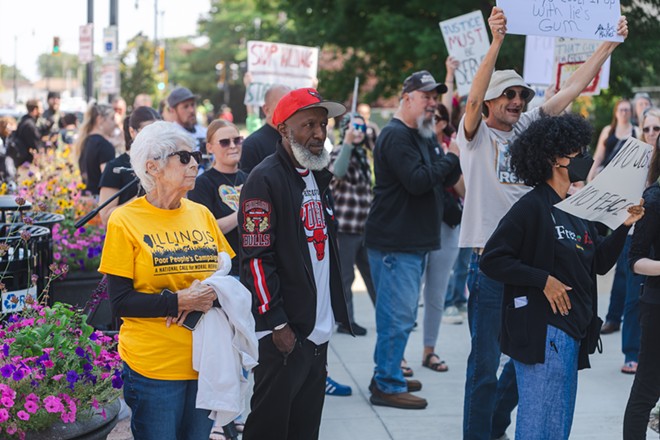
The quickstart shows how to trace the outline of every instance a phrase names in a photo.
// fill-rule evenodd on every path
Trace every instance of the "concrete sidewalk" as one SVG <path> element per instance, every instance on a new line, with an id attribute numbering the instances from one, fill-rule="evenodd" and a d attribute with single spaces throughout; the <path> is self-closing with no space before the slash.
<path id="1" fill-rule="evenodd" d="M 320 436 L 321 440 L 402 440 L 415 439 L 458 440 L 462 438 L 462 416 L 466 363 L 470 347 L 469 333 L 466 320 L 462 325 L 442 325 L 437 351 L 450 367 L 448 372 L 440 373 L 421 367 L 422 347 L 422 330 L 419 326 L 411 335 L 405 355 L 414 372 L 414 378 L 423 382 L 423 390 L 415 394 L 427 399 L 430 405 L 424 410 L 403 410 L 372 406 L 369 402 L 368 386 L 373 370 L 372 358 L 376 335 L 374 309 L 356 272 L 354 305 L 356 320 L 369 331 L 364 337 L 353 337 L 336 333 L 331 340 L 329 354 L 329 373 L 332 378 L 353 388 L 353 395 L 348 397 L 326 397 Z M 603 336 L 603 353 L 591 357 L 592 369 L 579 372 L 578 396 L 571 439 L 615 440 L 621 438 L 623 414 L 634 377 L 619 372 L 624 360 L 621 351 L 621 332 Z M 608 304 L 612 273 L 599 279 L 600 295 L 599 300 L 601 317 L 605 316 Z M 109 439 L 122 440 L 131 438 L 126 420 L 121 422 Z M 514 421 L 508 432 L 509 438 L 514 439 L 515 413 Z M 658 438 L 657 434 L 649 430 L 648 438 Z M 423 311 L 420 307 L 420 324 Z"/>

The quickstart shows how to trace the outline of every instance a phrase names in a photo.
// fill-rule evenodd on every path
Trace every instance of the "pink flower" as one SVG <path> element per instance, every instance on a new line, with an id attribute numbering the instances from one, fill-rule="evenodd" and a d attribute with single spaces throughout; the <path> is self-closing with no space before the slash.
<path id="1" fill-rule="evenodd" d="M 0 410 L 0 423 L 3 423 L 9 419 L 9 412 L 7 411 L 8 410 L 3 408 L 1 409 Z"/>
<path id="2" fill-rule="evenodd" d="M 71 412 L 62 412 L 61 416 L 61 420 L 65 423 L 71 423 L 75 422 L 75 415 Z"/>
<path id="3" fill-rule="evenodd" d="M 25 402 L 24 406 L 27 411 L 31 414 L 35 414 L 37 411 L 39 407 L 37 403 L 34 401 L 29 400 Z"/>
<path id="4" fill-rule="evenodd" d="M 26 421 L 30 419 L 30 415 L 26 412 L 22 410 L 17 412 L 17 417 L 22 420 Z"/>
<path id="5" fill-rule="evenodd" d="M 54 375 L 52 378 L 52 380 L 58 381 L 64 377 L 64 374 L 60 374 L 58 375 Z"/>
<path id="6" fill-rule="evenodd" d="M 91 404 L 94 409 L 98 409 L 99 407 L 99 403 L 97 399 L 95 398 L 94 397 Z"/>
<path id="7" fill-rule="evenodd" d="M 12 435 L 16 433 L 17 431 L 17 426 L 14 424 L 12 424 L 6 427 L 6 432 L 10 435 Z"/>
<path id="8" fill-rule="evenodd" d="M 40 399 L 36 394 L 32 393 L 30 393 L 25 397 L 26 401 L 30 401 L 38 403 L 40 400 Z"/>
<path id="9" fill-rule="evenodd" d="M 0 400 L 0 402 L 4 407 L 9 408 L 10 408 L 14 406 L 14 402 L 11 398 L 7 396 L 3 396 Z"/>
<path id="10" fill-rule="evenodd" d="M 64 408 L 62 403 L 60 399 L 54 396 L 49 396 L 44 399 L 43 403 L 45 408 L 48 413 L 55 413 L 62 412 Z"/>

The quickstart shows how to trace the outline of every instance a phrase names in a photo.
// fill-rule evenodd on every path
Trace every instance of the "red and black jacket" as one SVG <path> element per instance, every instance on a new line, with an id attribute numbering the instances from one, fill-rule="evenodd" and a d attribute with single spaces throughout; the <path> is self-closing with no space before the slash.
<path id="1" fill-rule="evenodd" d="M 251 172 L 241 191 L 238 216 L 240 277 L 242 282 L 253 294 L 253 314 L 255 318 L 257 331 L 271 330 L 278 325 L 288 323 L 300 339 L 306 339 L 315 326 L 317 292 L 307 239 L 301 219 L 301 209 L 305 184 L 282 145 L 278 143 L 274 154 L 267 157 Z M 328 235 L 327 248 L 330 260 L 330 287 L 332 308 L 336 322 L 349 326 L 347 307 L 340 274 L 336 238 L 337 229 L 329 185 L 332 175 L 327 169 L 313 172 L 320 192 Z"/>

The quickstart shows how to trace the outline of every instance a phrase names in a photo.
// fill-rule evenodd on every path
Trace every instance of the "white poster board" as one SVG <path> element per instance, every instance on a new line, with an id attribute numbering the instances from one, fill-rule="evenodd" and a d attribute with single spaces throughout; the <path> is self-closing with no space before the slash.
<path id="1" fill-rule="evenodd" d="M 525 55 L 523 77 L 527 83 L 532 84 L 544 85 L 555 84 L 557 78 L 558 64 L 555 53 L 555 47 L 558 40 L 568 40 L 564 38 L 555 37 L 527 36 L 525 46 Z M 610 56 L 603 65 L 599 75 L 599 89 L 605 89 L 609 88 L 609 82 L 611 58 Z M 592 49 L 595 50 L 599 43 L 592 40 L 580 40 L 592 43 Z M 582 51 L 581 57 L 585 60 L 594 52 L 592 51 L 588 53 Z"/>
<path id="2" fill-rule="evenodd" d="M 576 1 L 558 0 L 497 0 L 497 6 L 502 8 L 507 18 L 507 32 L 511 34 L 569 37 L 623 42 L 623 38 L 617 35 L 616 30 L 621 11 L 619 0 L 580 0 Z"/>
<path id="3" fill-rule="evenodd" d="M 280 84 L 294 88 L 312 87 L 317 76 L 319 52 L 318 48 L 260 41 L 247 41 L 247 67 L 252 77 L 252 81 L 246 91 L 244 104 L 259 106 L 263 104 L 266 91 L 274 84 Z"/>
<path id="4" fill-rule="evenodd" d="M 614 230 L 628 218 L 627 207 L 638 204 L 644 190 L 653 147 L 634 138 L 629 138 L 612 160 L 594 180 L 574 194 L 556 205 L 557 208 L 584 219 L 601 222 Z"/>
<path id="5" fill-rule="evenodd" d="M 79 26 L 79 52 L 78 54 L 80 64 L 85 64 L 89 63 L 93 61 L 93 24 L 88 24 Z"/>
<path id="6" fill-rule="evenodd" d="M 458 94 L 464 96 L 468 95 L 474 76 L 490 45 L 488 35 L 481 11 L 475 11 L 439 23 L 443 38 L 449 54 L 458 60 L 460 64 L 455 73 Z"/>

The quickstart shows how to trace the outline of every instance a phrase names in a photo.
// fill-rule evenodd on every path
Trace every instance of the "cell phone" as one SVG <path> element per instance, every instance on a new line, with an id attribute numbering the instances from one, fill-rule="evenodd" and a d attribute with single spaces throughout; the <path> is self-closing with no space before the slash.
<path id="1" fill-rule="evenodd" d="M 182 324 L 182 326 L 192 331 L 196 328 L 199 323 L 204 315 L 204 313 L 200 311 L 191 311 L 186 317 L 186 318 Z M 166 296 L 174 295 L 174 293 L 168 289 L 163 289 L 160 294 Z"/>

